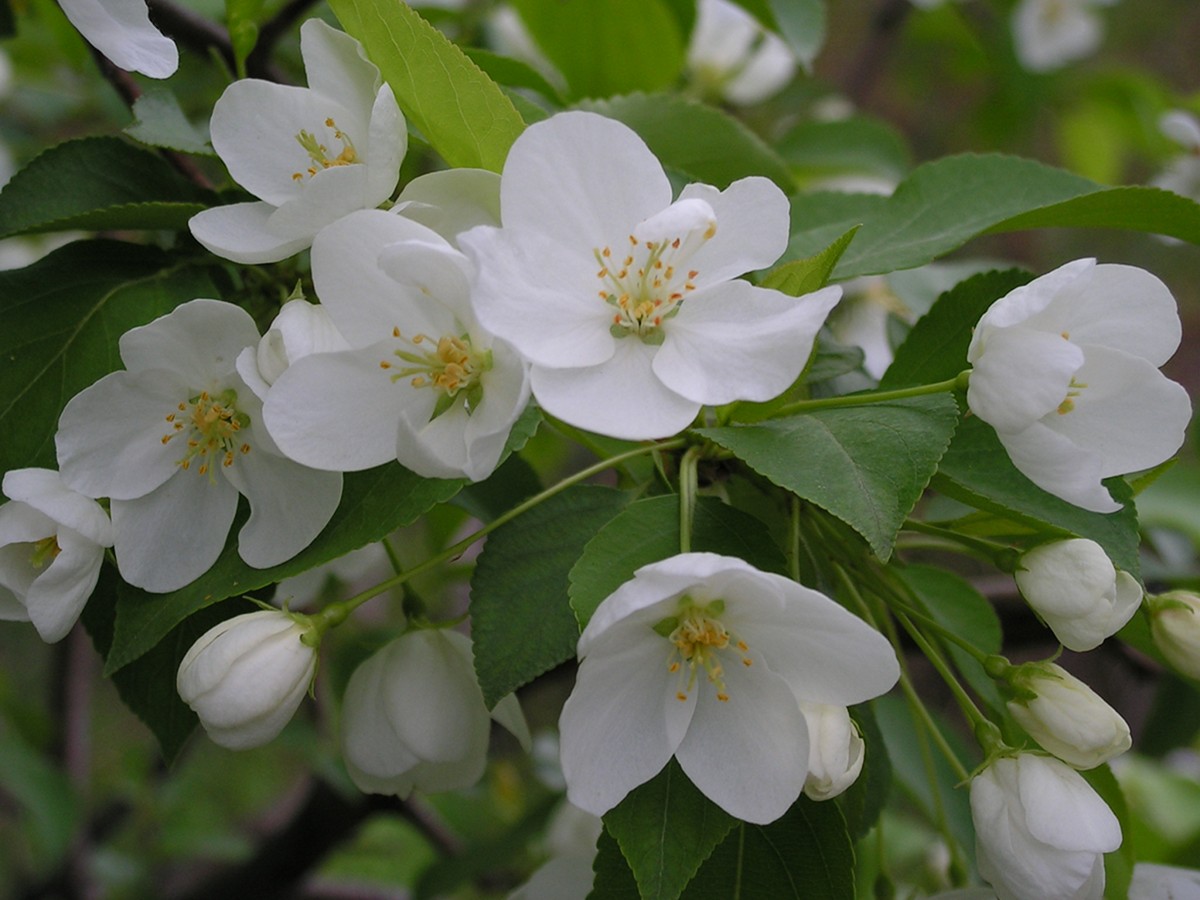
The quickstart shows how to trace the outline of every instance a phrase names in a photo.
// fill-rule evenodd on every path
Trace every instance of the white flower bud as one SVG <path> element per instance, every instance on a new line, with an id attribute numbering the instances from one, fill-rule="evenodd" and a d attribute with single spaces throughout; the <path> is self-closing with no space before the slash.
<path id="1" fill-rule="evenodd" d="M 264 399 L 267 391 L 289 366 L 301 358 L 316 353 L 331 352 L 348 349 L 348 343 L 338 330 L 324 307 L 301 299 L 293 299 L 284 304 L 268 329 L 256 346 L 246 348 L 239 354 L 236 364 L 238 372 L 259 398 Z"/>
<path id="2" fill-rule="evenodd" d="M 244 749 L 264 744 L 275 738 L 295 713 L 314 676 L 317 660 L 316 648 L 301 640 L 311 628 L 303 617 L 281 611 L 265 610 L 236 616 L 215 626 L 199 638 L 182 660 L 177 677 L 177 689 L 182 699 L 196 712 L 210 739 L 229 749 Z"/>
<path id="3" fill-rule="evenodd" d="M 1155 597 L 1151 602 L 1151 631 L 1155 644 L 1163 655 L 1176 670 L 1192 678 L 1200 679 L 1200 596 L 1188 591 L 1173 591 Z"/>
<path id="4" fill-rule="evenodd" d="M 1008 710 L 1020 725 L 1045 749 L 1075 768 L 1090 769 L 1128 750 L 1131 745 L 1130 729 L 1124 719 L 1086 684 L 1055 663 L 1030 663 L 1015 668 L 1007 678 L 1018 696 L 1007 703 Z"/>
<path id="5" fill-rule="evenodd" d="M 1015 578 L 1023 596 L 1064 646 L 1075 651 L 1086 651 L 1094 648 L 1126 624 L 1140 605 L 1143 593 L 1137 581 L 1127 573 L 1116 569 L 1097 542 L 1085 539 L 1070 539 L 1038 546 L 1022 556 Z"/>
<path id="6" fill-rule="evenodd" d="M 1101 900 L 1105 883 L 1103 854 L 1116 850 L 1122 842 L 1119 821 L 1100 797 L 1077 772 L 1056 759 L 1027 753 L 996 760 L 973 779 L 970 788 L 970 806 L 976 833 L 976 855 L 979 874 L 995 888 L 997 895 L 1005 900 L 1045 900 L 1052 897 L 1076 900 Z"/>
<path id="7" fill-rule="evenodd" d="M 805 701 L 798 701 L 807 726 L 809 738 L 809 770 L 802 792 L 812 800 L 821 801 L 836 797 L 850 787 L 861 773 L 864 759 L 864 743 L 855 724 L 850 718 L 846 707 Z"/>
<path id="8" fill-rule="evenodd" d="M 440 629 L 421 629 L 408 632 L 385 646 L 356 669 L 347 686 L 342 708 L 342 751 L 349 775 L 362 791 L 407 797 L 414 788 L 427 792 L 446 791 L 473 785 L 484 772 L 490 727 L 489 714 L 474 672 L 471 642 L 465 635 Z M 514 697 L 510 695 L 499 702 L 493 716 L 525 743 L 529 733 Z"/>

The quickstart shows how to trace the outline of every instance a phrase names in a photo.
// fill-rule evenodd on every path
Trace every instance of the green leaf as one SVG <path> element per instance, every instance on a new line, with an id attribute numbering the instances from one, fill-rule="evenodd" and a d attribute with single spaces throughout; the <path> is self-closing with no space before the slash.
<path id="1" fill-rule="evenodd" d="M 858 778 L 845 792 L 835 799 L 846 821 L 847 831 L 853 841 L 861 840 L 876 824 L 886 804 L 892 779 L 892 769 L 885 744 L 870 702 L 849 708 L 852 719 L 858 726 L 865 745 L 863 769 Z"/>
<path id="2" fill-rule="evenodd" d="M 766 826 L 740 823 L 712 854 L 683 895 L 684 900 L 724 900 L 737 897 L 806 900 L 844 900 L 855 896 L 854 851 L 846 823 L 838 806 L 832 802 L 814 802 L 802 796 L 783 817 Z"/>
<path id="3" fill-rule="evenodd" d="M 631 869 L 615 839 L 607 831 L 603 831 L 597 842 L 597 853 L 593 865 L 595 875 L 593 888 L 589 895 L 589 900 L 641 900 L 638 886 Z"/>
<path id="4" fill-rule="evenodd" d="M 259 32 L 257 19 L 263 5 L 263 0 L 225 0 L 225 14 L 226 26 L 230 36 L 238 77 L 245 77 L 245 62 L 253 50 L 258 40 Z"/>
<path id="5" fill-rule="evenodd" d="M 35 854 L 35 865 L 39 871 L 51 872 L 57 869 L 65 858 L 81 823 L 83 805 L 65 774 L 53 766 L 45 754 L 30 744 L 11 723 L 0 716 L 0 793 L 5 797 L 6 819 L 19 827 L 23 840 Z"/>
<path id="6" fill-rule="evenodd" d="M 927 614 L 946 629 L 988 654 L 999 654 L 1002 648 L 1002 634 L 1000 622 L 991 603 L 970 584 L 945 569 L 920 565 L 911 565 L 899 570 L 900 577 L 918 597 Z M 1004 709 L 1004 702 L 994 682 L 976 659 L 962 648 L 948 640 L 942 642 L 954 663 L 976 694 L 997 711 Z"/>
<path id="7" fill-rule="evenodd" d="M 678 897 L 703 863 L 735 824 L 736 820 L 714 804 L 691 783 L 673 758 L 659 775 L 635 789 L 604 817 L 605 828 L 615 838 L 633 874 L 643 900 L 673 900 Z M 725 897 L 736 896 L 726 892 Z"/>
<path id="8" fill-rule="evenodd" d="M 495 82 L 506 87 L 522 88 L 534 91 L 561 107 L 563 101 L 557 89 L 547 81 L 545 77 L 525 62 L 487 50 L 466 46 L 463 51 L 471 61 Z"/>
<path id="9" fill-rule="evenodd" d="M 195 154 L 216 155 L 205 133 L 193 125 L 182 110 L 176 97 L 171 91 L 164 88 L 154 88 L 148 90 L 135 100 L 132 111 L 136 121 L 124 129 L 125 133 L 144 144 Z"/>
<path id="10" fill-rule="evenodd" d="M 923 492 L 949 443 L 958 421 L 958 407 L 952 395 L 946 393 L 860 406 L 824 409 L 754 425 L 699 429 L 699 433 L 729 450 L 767 479 L 837 516 L 864 537 L 879 558 L 888 559 L 900 526 Z"/>
<path id="11" fill-rule="evenodd" d="M 237 551 L 237 534 L 243 518 L 237 519 L 221 556 L 204 575 L 177 591 L 164 594 L 152 594 L 123 584 L 118 602 L 114 640 L 106 659 L 105 674 L 116 673 L 147 653 L 193 613 L 230 596 L 242 595 L 343 555 L 370 542 L 379 540 L 397 528 L 412 522 L 435 505 L 451 498 L 463 486 L 460 480 L 423 479 L 393 462 L 373 469 L 346 474 L 341 502 L 327 526 L 305 550 L 285 563 L 268 569 L 254 569 L 242 561 Z"/>
<path id="12" fill-rule="evenodd" d="M 1105 896 L 1126 898 L 1137 858 L 1136 849 L 1131 836 L 1134 832 L 1132 820 L 1124 795 L 1108 763 L 1080 773 L 1112 811 L 1118 820 L 1124 839 L 1118 850 L 1105 854 L 1104 861 L 1106 880 Z"/>
<path id="13" fill-rule="evenodd" d="M 1149 187 L 1107 188 L 1071 173 L 1018 157 L 967 154 L 940 159 L 918 167 L 900 183 L 891 197 L 881 199 L 870 215 L 862 217 L 863 229 L 834 272 L 838 280 L 866 274 L 884 273 L 923 265 L 983 234 L 1049 227 L 1115 228 L 1159 233 L 1200 244 L 1200 205 L 1176 194 Z M 849 224 L 833 210 L 820 211 L 820 200 L 808 205 L 820 215 L 816 222 L 810 218 L 805 227 L 810 229 L 819 224 L 841 234 Z M 788 252 L 800 256 L 810 251 L 803 243 Z"/>
<path id="14" fill-rule="evenodd" d="M 566 79 L 571 98 L 601 97 L 641 90 L 660 90 L 673 86 L 683 67 L 685 47 L 677 19 L 661 0 L 606 0 L 601 10 L 587 0 L 514 0 L 513 4 L 540 49 Z"/>
<path id="15" fill-rule="evenodd" d="M 588 542 L 582 554 L 570 571 L 570 601 L 581 626 L 585 626 L 598 605 L 631 577 L 639 567 L 677 555 L 679 551 L 679 502 L 676 494 L 636 501 L 615 517 Z M 762 521 L 711 497 L 700 497 L 694 511 L 692 527 L 692 549 L 738 557 L 762 570 L 782 574 L 786 572 L 786 562 Z"/>
<path id="16" fill-rule="evenodd" d="M 513 141 L 524 130 L 524 122 L 502 90 L 440 32 L 405 4 L 390 0 L 331 0 L 330 6 L 347 32 L 360 41 L 391 87 L 404 114 L 451 167 L 477 167 L 499 172 Z"/>
<path id="17" fill-rule="evenodd" d="M 117 340 L 127 329 L 148 323 L 183 302 L 202 296 L 219 296 L 208 269 L 176 267 L 172 257 L 155 248 L 105 240 L 73 242 L 24 269 L 0 272 L 0 390 L 0 471 L 27 466 L 56 467 L 54 441 L 58 416 L 70 398 L 102 376 L 120 367 Z"/>
<path id="18" fill-rule="evenodd" d="M 723 189 L 735 180 L 752 175 L 769 177 L 787 193 L 796 187 L 788 167 L 763 141 L 736 119 L 712 107 L 674 95 L 638 93 L 583 103 L 581 107 L 623 122 L 638 133 L 664 165 L 691 178 Z"/>
<path id="19" fill-rule="evenodd" d="M 863 117 L 853 117 L 834 121 L 804 121 L 791 128 L 775 145 L 776 149 L 787 162 L 814 175 L 865 173 L 899 180 L 910 167 L 910 153 L 902 137 L 891 127 L 877 120 Z"/>
<path id="20" fill-rule="evenodd" d="M 804 68 L 809 71 L 824 42 L 826 29 L 826 13 L 824 0 L 769 0 L 769 6 L 781 33 Z"/>
<path id="21" fill-rule="evenodd" d="M 790 199 L 791 213 L 789 245 L 782 258 L 787 261 L 817 254 L 849 230 L 877 216 L 888 199 L 880 195 L 823 191 L 794 194 Z"/>
<path id="22" fill-rule="evenodd" d="M 568 574 L 589 540 L 627 504 L 627 495 L 611 488 L 586 485 L 569 489 L 516 518 L 490 535 L 471 578 L 471 606 L 475 667 L 489 709 L 496 701 L 554 666 L 574 656 L 580 628 L 568 604 Z"/>
<path id="23" fill-rule="evenodd" d="M 13 176 L 0 193 L 0 238 L 14 235 L 65 230 L 185 229 L 190 218 L 210 205 L 212 196 L 181 176 L 159 155 L 120 138 L 108 136 L 74 139 L 46 150 Z"/>
<path id="24" fill-rule="evenodd" d="M 838 261 L 856 234 L 859 226 L 854 226 L 819 253 L 806 259 L 792 261 L 775 268 L 761 282 L 761 286 L 779 291 L 790 296 L 797 297 L 817 290 L 825 285 Z"/>

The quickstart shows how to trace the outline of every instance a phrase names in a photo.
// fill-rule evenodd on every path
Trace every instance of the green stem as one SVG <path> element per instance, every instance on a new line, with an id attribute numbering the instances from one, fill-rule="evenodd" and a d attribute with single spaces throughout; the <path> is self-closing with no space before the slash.
<path id="1" fill-rule="evenodd" d="M 934 536 L 959 545 L 974 552 L 975 554 L 1004 571 L 1012 571 L 1017 553 L 1012 547 L 999 543 L 961 534 L 951 529 L 909 518 L 904 521 L 904 529 Z"/>
<path id="2" fill-rule="evenodd" d="M 778 417 L 830 408 L 843 408 L 876 404 L 913 397 L 961 390 L 965 389 L 969 378 L 970 370 L 966 370 L 953 378 L 933 384 L 886 391 L 878 391 L 842 396 L 794 401 L 775 410 L 774 416 Z"/>
<path id="3" fill-rule="evenodd" d="M 683 455 L 680 462 L 679 484 L 680 526 L 680 553 L 690 553 L 695 501 L 698 488 L 698 462 L 703 449 L 699 446 L 693 444 Z"/>
<path id="4" fill-rule="evenodd" d="M 800 556 L 802 549 L 801 510 L 801 500 L 796 496 L 791 494 L 789 506 L 790 515 L 789 524 L 789 540 L 788 553 L 789 575 L 794 582 L 801 583 L 801 569 Z"/>
<path id="5" fill-rule="evenodd" d="M 568 488 L 610 468 L 641 455 L 669 449 L 678 449 L 688 445 L 685 437 L 650 445 L 641 446 L 598 462 L 579 471 L 514 507 L 466 537 L 412 568 L 393 576 L 354 596 L 330 605 L 312 617 L 313 626 L 320 633 L 341 623 L 356 608 L 372 598 L 405 582 L 464 552 L 478 540 Z"/>

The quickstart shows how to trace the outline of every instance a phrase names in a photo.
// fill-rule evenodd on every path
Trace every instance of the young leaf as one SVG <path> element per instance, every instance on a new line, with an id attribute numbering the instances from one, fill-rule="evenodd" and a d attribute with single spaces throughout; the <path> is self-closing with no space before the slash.
<path id="1" fill-rule="evenodd" d="M 404 114 L 451 167 L 478 167 L 499 172 L 511 145 L 524 128 L 524 122 L 502 90 L 440 32 L 405 4 L 381 0 L 331 0 L 330 6 L 347 32 L 359 40 L 392 89 Z"/>
<path id="2" fill-rule="evenodd" d="M 774 483 L 819 506 L 846 522 L 865 538 L 879 558 L 888 559 L 900 527 L 926 487 L 952 437 L 960 415 L 953 396 L 946 393 L 862 406 L 824 409 L 753 425 L 700 429 L 699 433 L 729 450 Z"/>
<path id="3" fill-rule="evenodd" d="M 607 0 L 600 11 L 591 3 L 554 0 L 516 0 L 513 4 L 538 46 L 567 80 L 572 98 L 603 97 L 640 90 L 660 90 L 673 85 L 684 65 L 684 44 L 676 18 L 661 0 Z"/>
<path id="4" fill-rule="evenodd" d="M 673 95 L 638 93 L 582 103 L 581 107 L 621 121 L 638 133 L 665 166 L 683 173 L 690 178 L 722 188 L 742 177 L 760 175 L 770 178 L 786 192 L 794 191 L 795 183 L 785 163 L 756 135 L 735 119 L 715 108 Z"/>
<path id="5" fill-rule="evenodd" d="M 819 289 L 825 285 L 838 261 L 857 232 L 860 226 L 854 226 L 819 253 L 806 259 L 792 261 L 775 268 L 761 282 L 761 286 L 780 291 L 788 295 L 797 297 Z"/>
<path id="6" fill-rule="evenodd" d="M 556 665 L 574 657 L 580 628 L 568 604 L 568 573 L 590 539 L 628 503 L 623 492 L 600 486 L 580 485 L 555 496 L 492 533 L 478 559 L 471 581 L 472 632 L 476 670 L 487 706 Z"/>
<path id="7" fill-rule="evenodd" d="M 0 272 L 0 382 L 0 471 L 27 466 L 56 467 L 54 441 L 59 413 L 72 396 L 121 365 L 117 345 L 120 335 L 132 327 L 143 325 L 190 299 L 219 296 L 208 269 L 178 266 L 178 261 L 156 248 L 106 240 L 76 242 L 59 249 L 25 269 Z"/>
<path id="8" fill-rule="evenodd" d="M 766 826 L 739 823 L 712 854 L 683 894 L 683 900 L 721 900 L 732 897 L 769 897 L 773 900 L 841 900 L 855 896 L 854 851 L 845 820 L 836 802 L 813 802 L 803 795 L 783 817 Z"/>
<path id="9" fill-rule="evenodd" d="M 887 201 L 886 197 L 875 194 L 818 191 L 798 193 L 790 197 L 791 212 L 789 245 L 781 259 L 785 261 L 809 257 L 819 253 L 848 231 L 877 216 Z"/>
<path id="10" fill-rule="evenodd" d="M 68 230 L 186 229 L 188 220 L 212 203 L 212 196 L 178 174 L 161 156 L 121 138 L 106 136 L 81 138 L 63 143 L 42 152 L 8 182 L 0 193 L 0 238 L 21 234 Z"/>
<path id="11" fill-rule="evenodd" d="M 715 805 L 690 782 L 673 758 L 659 775 L 635 789 L 604 817 L 605 829 L 615 838 L 633 874 L 643 900 L 672 900 L 680 895 L 705 860 L 736 823 L 735 819 Z M 723 895 L 727 897 L 737 895 L 730 892 Z"/>
<path id="12" fill-rule="evenodd" d="M 679 553 L 679 503 L 677 495 L 642 499 L 630 505 L 600 530 L 584 548 L 583 553 L 570 571 L 570 601 L 581 626 L 585 626 L 598 605 L 625 582 L 642 566 Z M 701 497 L 693 512 L 692 549 L 739 557 L 760 569 L 781 574 L 786 571 L 785 561 L 762 521 L 709 497 Z"/>

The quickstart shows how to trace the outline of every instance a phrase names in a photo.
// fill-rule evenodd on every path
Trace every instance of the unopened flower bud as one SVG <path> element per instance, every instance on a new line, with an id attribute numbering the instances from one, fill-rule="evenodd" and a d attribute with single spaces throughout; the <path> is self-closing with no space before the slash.
<path id="1" fill-rule="evenodd" d="M 828 800 L 842 793 L 852 785 L 861 772 L 864 759 L 864 743 L 856 725 L 850 718 L 846 707 L 800 700 L 799 705 L 808 729 L 809 743 L 809 770 L 802 792 L 811 799 L 818 801 Z"/>
<path id="2" fill-rule="evenodd" d="M 1088 539 L 1071 539 L 1041 545 L 1024 554 L 1015 575 L 1018 586 L 1027 601 L 1065 647 L 1077 651 L 1093 649 L 1127 623 L 1140 604 L 1143 594 L 1141 587 L 1130 574 L 1116 569 L 1099 544 Z"/>
<path id="3" fill-rule="evenodd" d="M 238 372 L 259 398 L 265 398 L 266 392 L 291 364 L 310 354 L 348 349 L 348 343 L 337 329 L 325 308 L 302 299 L 293 299 L 284 304 L 257 346 L 244 349 L 237 359 Z"/>
<path id="4" fill-rule="evenodd" d="M 1016 696 L 1006 704 L 1014 718 L 1043 748 L 1075 768 L 1090 769 L 1128 750 L 1131 745 L 1130 729 L 1124 719 L 1086 684 L 1055 663 L 1026 663 L 1011 670 L 1006 679 Z"/>
<path id="5" fill-rule="evenodd" d="M 1161 653 L 1176 670 L 1192 678 L 1200 679 L 1200 596 L 1188 591 L 1172 591 L 1153 598 L 1150 603 L 1152 637 Z"/>
<path id="6" fill-rule="evenodd" d="M 212 741 L 230 749 L 243 749 L 265 744 L 277 736 L 294 714 L 311 683 L 317 665 L 317 648 L 302 640 L 311 628 L 305 617 L 281 611 L 265 610 L 236 616 L 215 626 L 199 638 L 182 660 L 177 677 L 177 689 L 182 699 L 195 711 Z"/>

